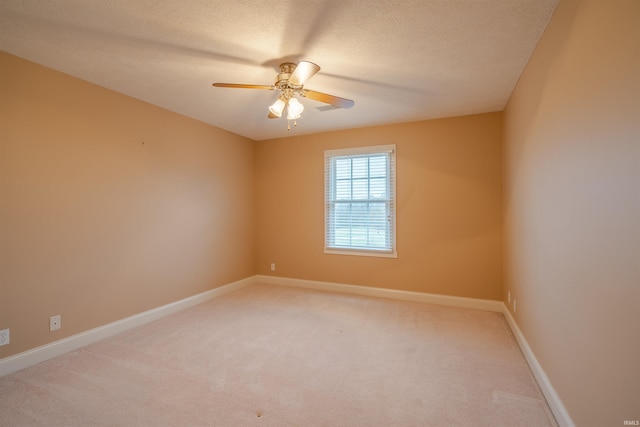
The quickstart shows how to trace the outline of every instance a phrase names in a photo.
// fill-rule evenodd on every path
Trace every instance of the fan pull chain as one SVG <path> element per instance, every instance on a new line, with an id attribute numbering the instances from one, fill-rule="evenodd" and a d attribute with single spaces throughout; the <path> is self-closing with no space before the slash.
<path id="1" fill-rule="evenodd" d="M 288 130 L 289 132 L 291 128 L 290 124 L 290 120 L 288 120 Z M 294 127 L 298 126 L 297 125 L 297 120 L 294 120 Z"/>

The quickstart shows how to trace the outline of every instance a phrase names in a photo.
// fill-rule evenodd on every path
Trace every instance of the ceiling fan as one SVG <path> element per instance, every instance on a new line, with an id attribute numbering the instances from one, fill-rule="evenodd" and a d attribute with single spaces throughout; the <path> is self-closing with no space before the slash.
<path id="1" fill-rule="evenodd" d="M 278 90 L 281 92 L 278 98 L 269 108 L 268 118 L 280 118 L 286 105 L 287 108 L 287 119 L 294 121 L 300 117 L 304 107 L 295 96 L 297 95 L 301 97 L 308 98 L 331 105 L 335 108 L 351 108 L 355 101 L 303 88 L 304 83 L 319 71 L 321 67 L 311 62 L 301 60 L 298 64 L 287 62 L 280 64 L 280 70 L 273 85 L 234 84 L 232 83 L 212 83 L 215 87 L 238 88 L 273 90 Z"/>

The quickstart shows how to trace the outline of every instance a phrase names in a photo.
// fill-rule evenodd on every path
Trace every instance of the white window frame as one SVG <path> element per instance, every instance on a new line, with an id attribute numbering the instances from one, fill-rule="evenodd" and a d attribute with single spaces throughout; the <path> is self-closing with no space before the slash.
<path id="1" fill-rule="evenodd" d="M 366 256 L 397 258 L 396 239 L 396 144 L 329 150 L 324 151 L 325 171 L 325 238 L 324 253 L 331 254 Z M 385 231 L 388 235 L 389 248 L 359 247 L 351 247 L 336 245 L 332 239 L 335 235 L 333 209 L 334 205 L 337 201 L 335 195 L 336 178 L 334 168 L 334 159 L 341 157 L 361 157 L 382 154 L 388 155 L 386 189 L 388 197 L 385 201 L 386 204 L 388 227 Z M 367 203 L 372 201 L 352 199 L 356 203 Z M 376 202 L 381 201 L 376 198 Z"/>

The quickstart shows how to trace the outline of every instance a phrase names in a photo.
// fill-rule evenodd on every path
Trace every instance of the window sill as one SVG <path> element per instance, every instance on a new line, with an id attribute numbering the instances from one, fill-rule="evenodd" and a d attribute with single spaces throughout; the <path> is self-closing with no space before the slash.
<path id="1" fill-rule="evenodd" d="M 325 248 L 324 253 L 327 254 L 339 255 L 362 256 L 372 257 L 393 258 L 397 258 L 397 252 L 378 251 L 374 250 L 349 249 Z"/>

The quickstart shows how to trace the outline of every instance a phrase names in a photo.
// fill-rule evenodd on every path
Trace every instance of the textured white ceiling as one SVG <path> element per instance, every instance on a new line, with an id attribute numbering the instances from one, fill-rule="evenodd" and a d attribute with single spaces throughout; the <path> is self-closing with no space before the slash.
<path id="1" fill-rule="evenodd" d="M 336 130 L 502 110 L 559 0 L 243 0 L 231 1 L 191 0 L 0 0 L 0 49 L 4 51 L 255 140 Z M 287 119 L 267 119 L 267 107 L 278 97 L 275 91 L 217 88 L 210 86 L 212 82 L 273 84 L 279 64 L 285 60 L 296 62 L 303 59 L 318 63 L 322 68 L 304 87 L 354 100 L 356 105 L 350 109 L 327 109 L 323 103 L 303 98 L 305 110 L 296 127 L 287 132 Z"/>

